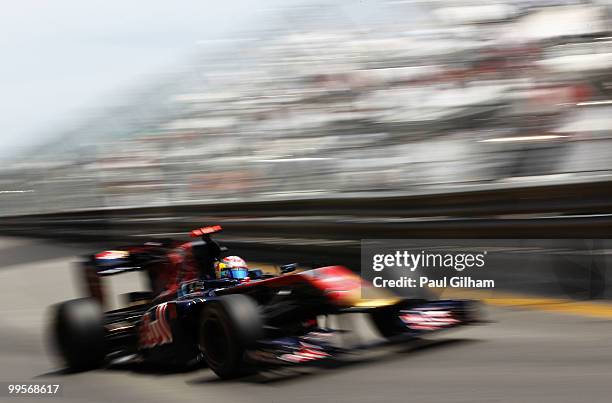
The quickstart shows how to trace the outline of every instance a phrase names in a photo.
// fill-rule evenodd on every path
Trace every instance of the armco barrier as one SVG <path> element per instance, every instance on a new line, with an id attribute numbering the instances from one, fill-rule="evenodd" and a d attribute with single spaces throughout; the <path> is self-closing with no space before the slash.
<path id="1" fill-rule="evenodd" d="M 314 265 L 342 262 L 356 269 L 359 265 L 359 240 L 375 238 L 568 238 L 612 238 L 612 187 L 609 182 L 507 189 L 496 191 L 457 192 L 425 196 L 407 196 L 376 198 L 348 198 L 275 201 L 92 210 L 0 218 L 0 233 L 82 241 L 137 242 L 150 237 L 177 237 L 195 227 L 215 223 L 225 226 L 224 242 L 239 249 L 251 259 L 284 262 L 295 260 Z M 576 270 L 567 267 L 554 269 L 547 263 L 540 273 L 529 273 L 524 283 L 507 281 L 508 287 L 525 291 L 544 292 L 576 298 L 611 298 L 612 284 L 604 258 L 600 263 Z M 508 277 L 504 268 L 513 264 L 509 261 L 500 268 L 499 278 Z M 572 291 L 572 284 L 581 284 L 578 292 Z"/>
<path id="2" fill-rule="evenodd" d="M 341 196 L 308 198 L 289 198 L 282 200 L 264 200 L 175 204 L 153 207 L 110 207 L 103 209 L 97 209 L 61 212 L 63 206 L 46 206 L 45 210 L 51 213 L 28 216 L 52 219 L 85 218 L 106 216 L 119 217 L 133 217 L 135 210 L 139 216 L 150 217 L 162 216 L 170 212 L 178 214 L 204 214 L 222 216 L 234 216 L 267 217 L 276 215 L 280 212 L 287 216 L 330 215 L 360 215 L 366 213 L 371 217 L 429 217 L 434 216 L 475 217 L 508 214 L 531 214 L 557 212 L 580 214 L 612 212 L 612 179 L 579 183 L 521 186 L 507 184 L 502 187 L 483 186 L 481 190 L 455 190 L 451 192 L 413 195 L 379 195 L 374 197 L 361 194 Z M 0 220 L 3 212 L 0 203 Z"/>

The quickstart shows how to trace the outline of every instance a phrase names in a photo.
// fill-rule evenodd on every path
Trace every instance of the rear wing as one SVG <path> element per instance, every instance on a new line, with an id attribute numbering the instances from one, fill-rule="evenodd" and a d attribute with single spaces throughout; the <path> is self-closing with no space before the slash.
<path id="1" fill-rule="evenodd" d="M 144 270 L 148 270 L 149 265 L 166 260 L 168 251 L 185 243 L 184 242 L 170 239 L 160 239 L 137 246 L 130 246 L 119 249 L 108 250 L 86 256 L 81 266 L 81 272 L 84 277 L 85 292 L 89 296 L 96 298 L 103 304 L 105 299 L 103 285 L 101 279 L 103 277 L 129 272 Z M 202 254 L 199 258 L 212 267 L 212 263 L 221 254 L 222 248 L 210 238 L 211 234 L 222 231 L 222 227 L 218 225 L 197 228 L 189 233 L 193 237 L 199 237 L 203 240 L 196 242 L 192 242 L 194 255 Z M 148 278 L 152 281 L 150 271 Z"/>
<path id="2" fill-rule="evenodd" d="M 157 242 L 150 242 L 140 246 L 130 247 L 123 249 L 109 250 L 94 254 L 85 256 L 79 266 L 79 270 L 82 281 L 83 289 L 87 296 L 95 298 L 104 306 L 106 301 L 106 295 L 103 277 L 114 275 L 122 273 L 146 270 L 146 266 L 163 258 L 169 244 Z"/>
<path id="3" fill-rule="evenodd" d="M 91 256 L 91 262 L 95 268 L 97 275 L 104 276 L 112 275 L 130 271 L 138 270 L 141 268 L 134 260 L 129 251 L 125 250 L 108 250 L 95 254 Z"/>
<path id="4" fill-rule="evenodd" d="M 131 246 L 126 246 L 119 249 L 109 250 L 86 256 L 87 261 L 92 265 L 99 276 L 105 276 L 118 274 L 142 269 L 146 266 L 165 258 L 168 250 L 180 245 L 182 242 L 169 239 L 162 239 L 148 242 L 141 245 Z"/>

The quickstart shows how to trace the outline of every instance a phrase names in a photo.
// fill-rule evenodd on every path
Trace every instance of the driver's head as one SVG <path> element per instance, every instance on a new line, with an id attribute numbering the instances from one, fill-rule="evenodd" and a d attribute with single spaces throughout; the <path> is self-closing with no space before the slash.
<path id="1" fill-rule="evenodd" d="M 219 279 L 223 278 L 242 279 L 248 277 L 248 268 L 247 264 L 244 259 L 237 256 L 229 256 L 224 258 L 216 264 L 216 274 Z"/>

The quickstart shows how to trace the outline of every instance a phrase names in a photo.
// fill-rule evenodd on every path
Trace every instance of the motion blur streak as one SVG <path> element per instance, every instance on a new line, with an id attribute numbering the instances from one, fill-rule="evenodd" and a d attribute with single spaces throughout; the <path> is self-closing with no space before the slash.
<path id="1" fill-rule="evenodd" d="M 174 236 L 204 225 L 220 224 L 228 229 L 228 245 L 238 253 L 256 253 L 259 261 L 276 264 L 303 256 L 358 267 L 345 261 L 358 258 L 360 241 L 369 238 L 609 238 L 612 230 L 612 0 L 511 0 L 486 2 L 427 0 L 306 0 L 259 11 L 270 15 L 264 28 L 243 30 L 208 47 L 206 39 L 170 73 L 138 85 L 112 99 L 36 137 L 49 139 L 3 161 L 0 173 L 0 229 L 3 234 L 20 234 L 22 238 L 0 237 L 0 381 L 63 382 L 63 399 L 68 402 L 351 402 L 610 402 L 612 347 L 608 306 L 594 300 L 611 297 L 610 248 L 567 242 L 551 251 L 560 259 L 572 253 L 594 256 L 587 265 L 539 265 L 540 253 L 520 249 L 537 268 L 515 267 L 512 252 L 497 272 L 508 291 L 529 291 L 532 299 L 483 297 L 491 304 L 484 308 L 493 322 L 401 346 L 386 346 L 326 368 L 285 369 L 221 383 L 208 368 L 184 374 L 124 363 L 102 371 L 65 375 L 47 355 L 45 329 L 49 305 L 78 296 L 72 266 L 76 256 L 98 248 L 65 243 L 73 239 L 104 243 L 98 250 L 108 250 L 116 241 L 148 239 L 149 235 Z M 541 297 L 552 286 L 563 291 L 547 295 L 591 300 L 556 310 Z M 113 284 L 115 294 L 142 289 L 136 274 Z M 54 243 L 26 238 L 32 236 L 54 238 Z M 45 114 L 33 107 L 28 119 Z M 237 15 L 232 24 L 242 26 Z"/>
<path id="2" fill-rule="evenodd" d="M 18 253 L 21 260 L 3 261 L 0 268 L 0 282 L 12 285 L 4 288 L 0 296 L 0 354 L 2 361 L 0 378 L 10 380 L 34 380 L 40 382 L 60 382 L 64 384 L 62 401 L 79 402 L 127 401 L 134 402 L 197 402 L 208 401 L 231 402 L 310 402 L 314 400 L 354 403 L 377 401 L 405 402 L 408 396 L 415 401 L 447 402 L 506 401 L 573 402 L 587 400 L 595 402 L 608 400 L 612 353 L 608 336 L 612 330 L 612 322 L 533 311 L 490 309 L 488 314 L 497 321 L 486 326 L 465 328 L 444 336 L 400 347 L 390 347 L 375 351 L 355 362 L 347 362 L 335 368 L 311 369 L 270 373 L 231 382 L 219 380 L 207 369 L 184 373 L 168 373 L 150 368 L 128 367 L 63 376 L 50 360 L 44 348 L 46 340 L 42 331 L 48 305 L 76 296 L 70 266 L 74 256 L 92 247 L 59 246 L 26 239 L 0 238 L 0 254 L 7 257 Z M 134 279 L 117 283 L 117 293 L 137 289 L 138 283 Z"/>
<path id="3" fill-rule="evenodd" d="M 509 183 L 540 184 L 606 178 L 612 168 L 610 67 L 612 62 L 612 39 L 609 3 L 597 1 L 511 1 L 480 4 L 461 1 L 394 1 L 360 2 L 338 0 L 266 9 L 269 25 L 223 43 L 214 53 L 208 48 L 183 64 L 181 73 L 164 76 L 97 110 L 93 116 L 80 116 L 70 129 L 4 164 L 0 177 L 1 214 L 35 213 L 87 208 L 160 205 L 199 202 L 310 197 L 345 194 L 427 193 L 489 185 L 505 188 Z"/>

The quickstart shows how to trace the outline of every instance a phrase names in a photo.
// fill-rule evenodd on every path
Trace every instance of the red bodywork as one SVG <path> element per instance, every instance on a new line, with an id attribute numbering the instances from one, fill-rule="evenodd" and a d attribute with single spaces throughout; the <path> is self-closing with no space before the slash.
<path id="1" fill-rule="evenodd" d="M 360 299 L 361 291 L 362 287 L 367 286 L 361 278 L 349 269 L 343 266 L 327 266 L 298 273 L 288 274 L 268 279 L 248 282 L 219 292 L 219 294 L 226 294 L 241 293 L 245 292 L 252 287 L 258 287 L 279 288 L 304 284 L 311 286 L 319 290 L 327 297 L 329 301 L 337 305 L 346 306 L 352 305 L 356 300 Z"/>

